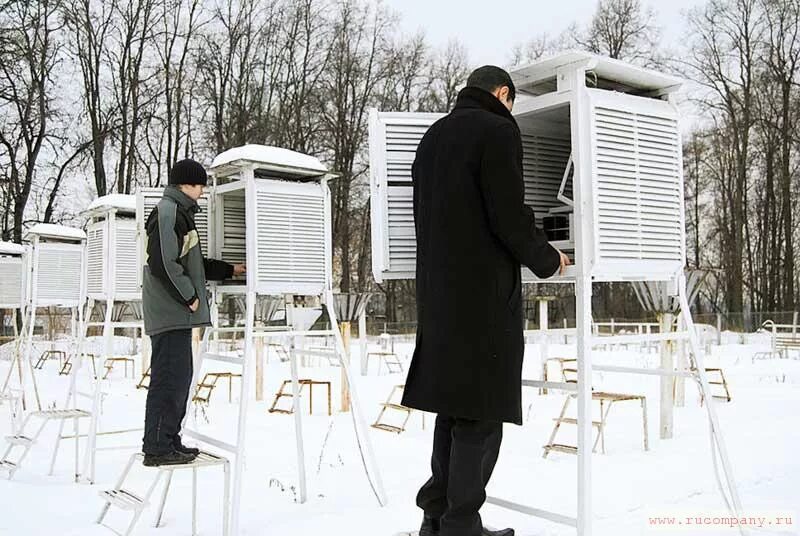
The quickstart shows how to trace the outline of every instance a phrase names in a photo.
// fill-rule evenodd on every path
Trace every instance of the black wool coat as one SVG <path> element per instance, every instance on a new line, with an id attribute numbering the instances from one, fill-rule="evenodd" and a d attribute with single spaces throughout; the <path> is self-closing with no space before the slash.
<path id="1" fill-rule="evenodd" d="M 521 291 L 521 263 L 527 266 L 539 277 L 551 277 L 561 265 L 558 253 L 547 241 L 545 234 L 535 226 L 533 211 L 524 204 L 521 136 L 514 117 L 496 97 L 480 88 L 466 87 L 460 91 L 453 111 L 432 125 L 420 142 L 412 168 L 414 213 L 417 248 L 416 276 L 418 324 L 415 349 L 404 390 L 403 405 L 455 417 L 521 424 L 521 376 L 524 348 Z"/>

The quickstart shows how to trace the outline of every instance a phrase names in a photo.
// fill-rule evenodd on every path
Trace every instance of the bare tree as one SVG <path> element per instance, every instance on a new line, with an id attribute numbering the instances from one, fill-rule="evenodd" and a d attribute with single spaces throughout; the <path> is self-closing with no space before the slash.
<path id="1" fill-rule="evenodd" d="M 656 15 L 653 9 L 643 7 L 641 0 L 600 0 L 596 11 L 586 31 L 575 35 L 577 43 L 589 51 L 614 58 L 650 64 L 656 59 L 660 30 L 656 23 Z"/>
<path id="2" fill-rule="evenodd" d="M 8 234 L 13 241 L 21 242 L 27 207 L 35 178 L 37 165 L 43 146 L 48 136 L 49 121 L 53 115 L 53 73 L 60 61 L 57 33 L 59 29 L 56 11 L 57 2 L 49 0 L 32 1 L 5 1 L 0 12 L 0 114 L 4 119 L 0 128 L 0 158 L 7 170 L 3 173 L 7 183 L 7 202 L 11 209 L 12 220 Z"/>
<path id="3" fill-rule="evenodd" d="M 419 107 L 420 111 L 446 112 L 452 109 L 455 104 L 459 90 L 464 86 L 471 71 L 467 50 L 463 44 L 456 40 L 451 40 L 444 49 L 436 53 L 430 65 L 426 84 Z"/>
<path id="4" fill-rule="evenodd" d="M 63 16 L 71 33 L 70 52 L 79 64 L 82 76 L 84 108 L 90 124 L 90 137 L 92 141 L 93 171 L 95 188 L 99 196 L 106 195 L 108 188 L 105 165 L 105 156 L 106 142 L 111 132 L 114 113 L 107 103 L 102 72 L 107 39 L 113 28 L 113 17 L 116 7 L 117 0 L 98 2 L 91 0 L 77 0 L 71 3 L 64 3 Z"/>
<path id="5" fill-rule="evenodd" d="M 163 89 L 154 93 L 153 112 L 144 113 L 145 143 L 150 162 L 145 168 L 148 174 L 147 185 L 158 186 L 181 155 L 189 156 L 191 143 L 191 109 L 193 90 L 196 84 L 192 53 L 199 47 L 198 31 L 204 24 L 201 0 L 170 0 L 164 2 L 154 15 L 153 47 L 157 58 L 157 71 L 154 83 Z"/>
<path id="6" fill-rule="evenodd" d="M 322 121 L 325 129 L 322 143 L 332 158 L 333 168 L 341 175 L 332 188 L 334 244 L 339 251 L 339 263 L 341 267 L 340 287 L 342 292 L 349 293 L 352 282 L 351 256 L 352 222 L 357 220 L 357 213 L 353 213 L 354 194 L 359 193 L 353 187 L 357 179 L 363 177 L 367 167 L 359 157 L 366 139 L 368 107 L 375 97 L 391 63 L 384 61 L 388 34 L 393 21 L 384 9 L 362 4 L 354 0 L 346 0 L 339 3 L 331 23 L 333 34 L 331 44 L 332 50 L 325 76 L 320 81 L 321 93 L 325 101 L 320 103 Z"/>
<path id="7" fill-rule="evenodd" d="M 267 41 L 277 29 L 275 25 L 278 14 L 274 3 L 263 4 L 255 0 L 227 0 L 222 4 L 215 4 L 211 9 L 211 18 L 208 25 L 204 27 L 196 60 L 196 71 L 199 78 L 198 95 L 203 103 L 203 113 L 211 115 L 212 133 L 211 137 L 213 150 L 217 152 L 246 143 L 257 137 L 256 127 L 263 112 L 265 93 L 260 83 L 265 65 L 259 61 L 265 48 L 269 48 Z"/>
<path id="8" fill-rule="evenodd" d="M 121 193 L 130 193 L 136 164 L 139 126 L 147 107 L 144 98 L 152 98 L 146 94 L 144 75 L 142 69 L 144 57 L 152 42 L 151 26 L 154 12 L 155 0 L 132 0 L 115 5 L 118 22 L 114 46 L 108 53 L 116 73 L 113 80 L 115 103 L 119 121 L 115 132 L 119 147 L 119 151 L 116 166 L 116 177 L 117 191 Z"/>
<path id="9" fill-rule="evenodd" d="M 546 56 L 553 55 L 560 51 L 568 49 L 576 45 L 576 36 L 580 33 L 576 23 L 573 23 L 566 29 L 554 37 L 547 33 L 543 33 L 536 36 L 524 43 L 517 44 L 512 48 L 509 65 L 514 66 L 531 63 L 540 59 Z"/>
<path id="10" fill-rule="evenodd" d="M 720 204 L 718 214 L 725 214 L 726 220 L 718 222 L 723 268 L 728 271 L 727 304 L 731 311 L 743 311 L 744 287 L 744 260 L 753 256 L 744 257 L 747 220 L 746 215 L 748 180 L 750 170 L 751 134 L 754 122 L 754 86 L 756 74 L 757 46 L 763 31 L 763 19 L 757 11 L 756 0 L 710 0 L 706 6 L 691 13 L 689 21 L 696 39 L 691 48 L 689 61 L 697 81 L 710 92 L 704 103 L 708 111 L 719 116 L 718 122 L 723 128 L 734 157 L 719 168 Z"/>
<path id="11" fill-rule="evenodd" d="M 780 196 L 783 201 L 780 215 L 783 234 L 782 266 L 783 270 L 783 292 L 780 298 L 782 308 L 789 310 L 795 307 L 795 262 L 793 237 L 794 233 L 792 191 L 795 127 L 797 116 L 796 90 L 800 71 L 800 3 L 796 0 L 762 0 L 767 29 L 767 52 L 765 60 L 769 81 L 775 84 L 778 89 L 777 99 L 769 99 L 768 103 L 773 103 L 773 113 L 768 115 L 777 119 L 775 127 L 779 134 L 778 146 L 780 178 L 779 182 Z"/>
<path id="12" fill-rule="evenodd" d="M 430 80 L 426 80 L 425 71 L 433 67 L 433 62 L 429 56 L 428 49 L 423 33 L 420 32 L 410 37 L 401 39 L 396 44 L 392 43 L 386 50 L 386 74 L 379 90 L 379 104 L 381 108 L 399 111 L 412 111 L 421 106 L 419 102 L 422 96 L 423 90 Z"/>
<path id="13" fill-rule="evenodd" d="M 267 93 L 263 102 L 262 138 L 277 144 L 304 153 L 317 151 L 316 139 L 322 130 L 318 110 L 320 83 L 327 67 L 331 52 L 329 25 L 325 13 L 330 4 L 321 0 L 287 0 L 281 4 L 279 10 L 284 16 L 279 22 L 275 17 L 277 31 L 272 33 L 274 37 L 267 36 L 268 42 L 261 60 L 265 66 L 264 72 L 268 77 L 261 80 L 259 85 Z"/>

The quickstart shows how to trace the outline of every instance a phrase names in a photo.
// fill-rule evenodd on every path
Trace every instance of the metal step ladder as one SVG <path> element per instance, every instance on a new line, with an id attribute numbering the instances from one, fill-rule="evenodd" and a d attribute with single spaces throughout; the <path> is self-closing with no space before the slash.
<path id="1" fill-rule="evenodd" d="M 67 360 L 67 356 L 66 352 L 59 350 L 44 350 L 41 354 L 33 368 L 37 370 L 42 370 L 44 366 L 48 361 L 57 359 L 62 367 Z"/>
<path id="2" fill-rule="evenodd" d="M 405 371 L 403 364 L 399 356 L 393 351 L 372 351 L 367 353 L 368 358 L 373 356 L 378 358 L 378 376 L 381 372 L 381 365 L 385 365 L 386 369 L 389 374 L 398 373 L 404 373 Z"/>
<path id="3" fill-rule="evenodd" d="M 137 389 L 144 389 L 148 391 L 151 378 L 151 367 L 148 367 L 146 371 L 143 373 L 139 382 L 136 386 Z"/>
<path id="4" fill-rule="evenodd" d="M 197 535 L 197 470 L 204 467 L 222 466 L 224 475 L 224 482 L 222 512 L 222 536 L 229 536 L 230 488 L 230 463 L 227 458 L 206 452 L 201 452 L 194 461 L 188 464 L 168 465 L 150 468 L 156 471 L 155 477 L 142 496 L 124 487 L 127 478 L 136 461 L 143 462 L 144 455 L 140 453 L 132 454 L 122 474 L 113 489 L 102 491 L 98 493 L 105 503 L 96 522 L 112 530 L 114 528 L 102 524 L 111 506 L 134 513 L 125 532 L 118 534 L 130 535 L 135 527 L 145 509 L 149 506 L 151 497 L 163 476 L 167 477 L 161 496 L 154 526 L 158 528 L 161 522 L 168 493 L 174 471 L 192 469 L 192 535 Z"/>
<path id="5" fill-rule="evenodd" d="M 376 420 L 371 426 L 372 428 L 399 434 L 404 432 L 412 414 L 417 411 L 402 405 L 401 400 L 405 385 L 395 385 L 385 402 L 380 404 L 381 410 Z M 404 414 L 404 420 L 398 425 L 389 423 L 383 420 L 388 409 L 394 412 Z M 419 412 L 422 416 L 422 429 L 425 430 L 425 412 Z"/>
<path id="6" fill-rule="evenodd" d="M 0 468 L 6 469 L 9 481 L 13 477 L 48 423 L 52 421 L 60 421 L 62 425 L 67 420 L 74 419 L 76 428 L 78 419 L 90 417 L 91 413 L 78 409 L 67 409 L 63 410 L 46 410 L 32 412 L 26 417 L 18 433 L 5 438 L 7 445 L 6 449 L 0 461 Z M 37 417 L 42 421 L 33 436 L 27 436 L 24 431 L 33 417 Z M 61 432 L 54 448 L 51 466 L 51 474 L 61 439 Z M 23 450 L 14 457 L 14 452 L 21 449 Z M 76 480 L 78 475 L 76 463 Z"/>
<path id="7" fill-rule="evenodd" d="M 715 387 L 710 387 L 713 398 L 719 400 L 723 400 L 730 403 L 732 399 L 730 392 L 729 386 L 722 368 L 710 368 L 706 367 L 705 370 L 709 377 L 708 386 L 718 386 L 715 391 Z M 701 407 L 703 406 L 705 399 L 702 389 L 699 389 Z M 712 378 L 715 374 L 717 378 Z M 712 381 L 712 379 L 715 379 L 719 381 Z"/>

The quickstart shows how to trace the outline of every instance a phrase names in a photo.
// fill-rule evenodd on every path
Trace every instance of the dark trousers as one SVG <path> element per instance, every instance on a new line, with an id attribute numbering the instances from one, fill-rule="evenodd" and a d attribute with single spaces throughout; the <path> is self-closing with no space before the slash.
<path id="1" fill-rule="evenodd" d="M 424 510 L 426 516 L 440 521 L 440 536 L 481 536 L 482 523 L 479 511 L 486 498 L 485 488 L 490 478 L 497 460 L 502 439 L 502 423 L 448 417 L 439 414 L 436 419 L 431 466 L 433 475 L 422 487 L 417 496 L 417 505 Z"/>
<path id="2" fill-rule="evenodd" d="M 143 450 L 145 454 L 157 455 L 169 453 L 180 440 L 180 429 L 186 410 L 193 374 L 193 363 L 191 337 L 191 328 L 166 332 L 151 337 L 152 349 L 150 381 L 147 395 L 145 417 L 145 427 L 143 441 Z"/>

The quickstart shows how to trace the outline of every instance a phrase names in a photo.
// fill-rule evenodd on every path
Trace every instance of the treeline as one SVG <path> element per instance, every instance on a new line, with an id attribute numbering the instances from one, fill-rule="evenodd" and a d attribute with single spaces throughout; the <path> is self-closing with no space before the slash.
<path id="1" fill-rule="evenodd" d="M 276 145 L 318 156 L 341 176 L 333 182 L 335 269 L 341 291 L 381 290 L 385 295 L 388 321 L 398 319 L 398 310 L 413 311 L 413 282 L 395 282 L 376 288 L 370 272 L 369 210 L 366 130 L 367 110 L 447 111 L 473 65 L 459 41 L 434 49 L 423 34 L 402 34 L 399 16 L 370 0 L 0 0 L 0 231 L 3 239 L 20 241 L 27 223 L 70 221 L 86 199 L 112 192 L 133 193 L 138 185 L 161 185 L 174 161 L 188 156 L 207 162 L 221 150 L 249 142 Z M 538 36 L 506 53 L 508 67 L 565 48 L 579 48 L 680 73 L 692 80 L 684 107 L 700 116 L 685 144 L 689 265 L 715 274 L 706 302 L 719 310 L 790 309 L 797 303 L 798 139 L 792 127 L 798 112 L 799 13 L 798 0 L 713 0 L 687 15 L 686 47 L 671 51 L 662 47 L 657 15 L 636 0 L 602 0 L 586 27 L 570 26 L 562 34 Z M 632 294 L 623 286 L 604 285 L 596 290 L 596 309 L 630 313 Z"/>
<path id="2" fill-rule="evenodd" d="M 133 193 L 138 185 L 156 186 L 163 183 L 173 162 L 188 156 L 207 162 L 219 151 L 246 143 L 270 144 L 316 155 L 341 176 L 332 183 L 335 247 L 339 285 L 344 292 L 363 290 L 371 285 L 366 150 L 366 121 L 369 106 L 400 110 L 448 110 L 469 70 L 465 49 L 456 41 L 439 51 L 432 48 L 422 35 L 400 35 L 398 17 L 377 4 L 356 0 L 73 0 L 25 0 L 0 2 L 0 145 L 0 192 L 3 238 L 20 242 L 27 222 L 68 220 L 80 208 L 70 193 L 87 183 L 94 194 Z"/>

